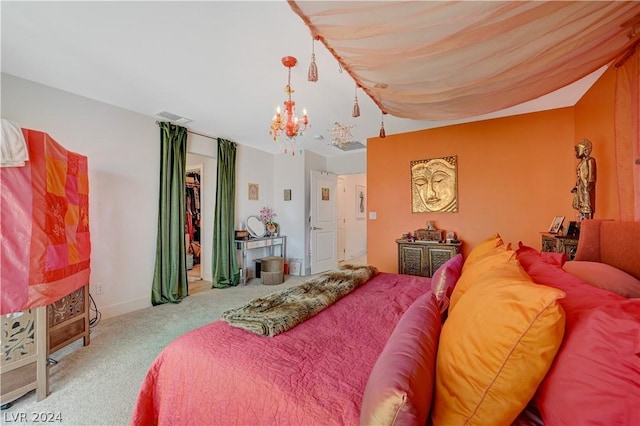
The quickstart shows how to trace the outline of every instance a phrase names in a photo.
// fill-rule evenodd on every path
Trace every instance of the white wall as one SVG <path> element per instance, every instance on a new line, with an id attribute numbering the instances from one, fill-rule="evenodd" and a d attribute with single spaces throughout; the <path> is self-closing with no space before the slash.
<path id="1" fill-rule="evenodd" d="M 160 144 L 158 127 L 153 117 L 138 114 L 2 73 L 1 79 L 2 89 L 1 99 L 2 116 L 24 127 L 46 132 L 66 148 L 87 156 L 89 173 L 89 216 L 92 246 L 90 282 L 92 286 L 91 293 L 99 309 L 106 318 L 149 306 L 155 259 L 158 210 Z M 105 292 L 99 295 L 93 290 L 100 282 Z"/>
<path id="2" fill-rule="evenodd" d="M 305 217 L 305 205 L 304 156 L 283 154 L 276 154 L 274 158 L 274 206 L 278 214 L 277 221 L 280 226 L 281 233 L 287 237 L 287 262 L 294 258 L 304 259 L 306 222 Z M 291 189 L 291 201 L 284 201 L 284 189 Z"/>
<path id="3" fill-rule="evenodd" d="M 274 178 L 273 174 L 274 162 L 274 155 L 245 146 L 238 145 L 236 160 L 237 167 L 236 172 L 236 229 L 240 229 L 250 215 L 258 215 L 261 208 L 266 206 L 274 208 Z M 254 260 L 268 255 L 268 250 L 253 250 L 247 253 L 247 265 L 250 269 L 247 278 L 255 277 Z M 258 200 L 248 200 L 248 187 L 249 183 L 259 184 Z M 281 215 L 276 209 L 276 214 Z M 283 230 L 283 236 L 287 232 Z M 242 258 L 238 257 L 240 263 Z"/>
<path id="4" fill-rule="evenodd" d="M 155 117 L 139 114 L 3 73 L 1 77 L 1 116 L 24 127 L 46 132 L 66 148 L 88 156 L 90 193 L 89 200 L 92 247 L 91 262 L 91 283 L 94 289 L 99 282 L 104 288 L 104 294 L 91 293 L 104 319 L 149 306 L 155 261 L 158 208 L 160 139 Z M 308 256 L 309 236 L 307 223 L 309 208 L 309 170 L 328 170 L 337 173 L 363 172 L 367 161 L 360 163 L 361 153 L 347 156 L 350 160 L 332 160 L 335 166 L 329 170 L 328 161 L 324 157 L 308 152 L 301 156 L 275 155 L 239 145 L 237 155 L 237 187 L 236 221 L 238 225 L 250 215 L 258 214 L 261 207 L 270 206 L 275 209 L 282 234 L 287 236 L 287 258 L 304 258 L 303 272 L 309 273 L 310 261 Z M 205 207 L 214 205 L 217 149 L 215 141 L 189 133 L 188 153 L 205 157 L 205 178 L 209 187 L 204 200 Z M 248 201 L 247 186 L 249 182 L 260 184 L 259 201 Z M 292 189 L 292 201 L 283 201 L 283 189 Z M 211 272 L 211 266 L 203 264 L 206 279 Z M 204 235 L 212 235 L 212 230 L 205 225 Z M 209 223 L 213 223 L 213 206 L 210 215 Z M 203 245 L 213 245 L 206 240 Z"/>
<path id="5" fill-rule="evenodd" d="M 358 174 L 367 172 L 366 163 L 366 150 L 358 151 L 339 156 L 328 158 L 326 166 L 328 172 L 334 173 L 339 175 L 346 174 Z"/>

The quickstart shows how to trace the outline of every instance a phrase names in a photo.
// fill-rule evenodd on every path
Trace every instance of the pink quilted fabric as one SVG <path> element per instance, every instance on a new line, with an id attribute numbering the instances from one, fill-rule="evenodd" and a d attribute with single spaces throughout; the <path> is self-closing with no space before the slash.
<path id="1" fill-rule="evenodd" d="M 272 338 L 262 337 L 219 321 L 189 332 L 168 345 L 155 360 L 143 382 L 131 421 L 133 425 L 165 424 L 170 425 L 211 425 L 234 424 L 243 425 L 276 424 L 283 425 L 358 424 L 363 394 L 368 376 L 400 317 L 419 296 L 430 290 L 430 279 L 397 274 L 381 273 L 347 296 L 307 321 Z"/>

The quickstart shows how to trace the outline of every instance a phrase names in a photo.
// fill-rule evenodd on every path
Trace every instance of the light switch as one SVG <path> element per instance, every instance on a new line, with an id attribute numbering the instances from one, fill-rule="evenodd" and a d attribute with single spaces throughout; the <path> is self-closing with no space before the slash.
<path id="1" fill-rule="evenodd" d="M 374 220 L 377 219 L 377 212 L 369 212 L 369 218 L 370 220 Z"/>

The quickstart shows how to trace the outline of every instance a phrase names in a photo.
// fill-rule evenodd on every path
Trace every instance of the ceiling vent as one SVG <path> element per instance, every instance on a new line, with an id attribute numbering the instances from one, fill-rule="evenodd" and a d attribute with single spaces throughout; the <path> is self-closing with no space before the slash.
<path id="1" fill-rule="evenodd" d="M 354 141 L 351 142 L 343 146 L 333 145 L 333 146 L 344 151 L 349 151 L 358 150 L 366 148 L 366 146 L 360 142 Z"/>
<path id="2" fill-rule="evenodd" d="M 193 121 L 193 120 L 165 111 L 161 111 L 155 114 L 155 115 L 159 117 L 161 117 L 178 124 L 187 124 Z"/>

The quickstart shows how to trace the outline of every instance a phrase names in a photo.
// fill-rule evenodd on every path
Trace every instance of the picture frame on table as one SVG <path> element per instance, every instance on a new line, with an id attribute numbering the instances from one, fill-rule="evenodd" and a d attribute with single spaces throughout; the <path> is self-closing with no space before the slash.
<path id="1" fill-rule="evenodd" d="M 560 230 L 562 226 L 562 224 L 565 218 L 564 216 L 555 216 L 552 222 L 548 231 L 549 233 L 553 234 L 557 234 Z"/>
<path id="2" fill-rule="evenodd" d="M 575 237 L 575 238 L 579 237 L 580 230 L 579 225 L 577 221 L 570 221 L 567 229 L 566 236 L 571 237 Z"/>

